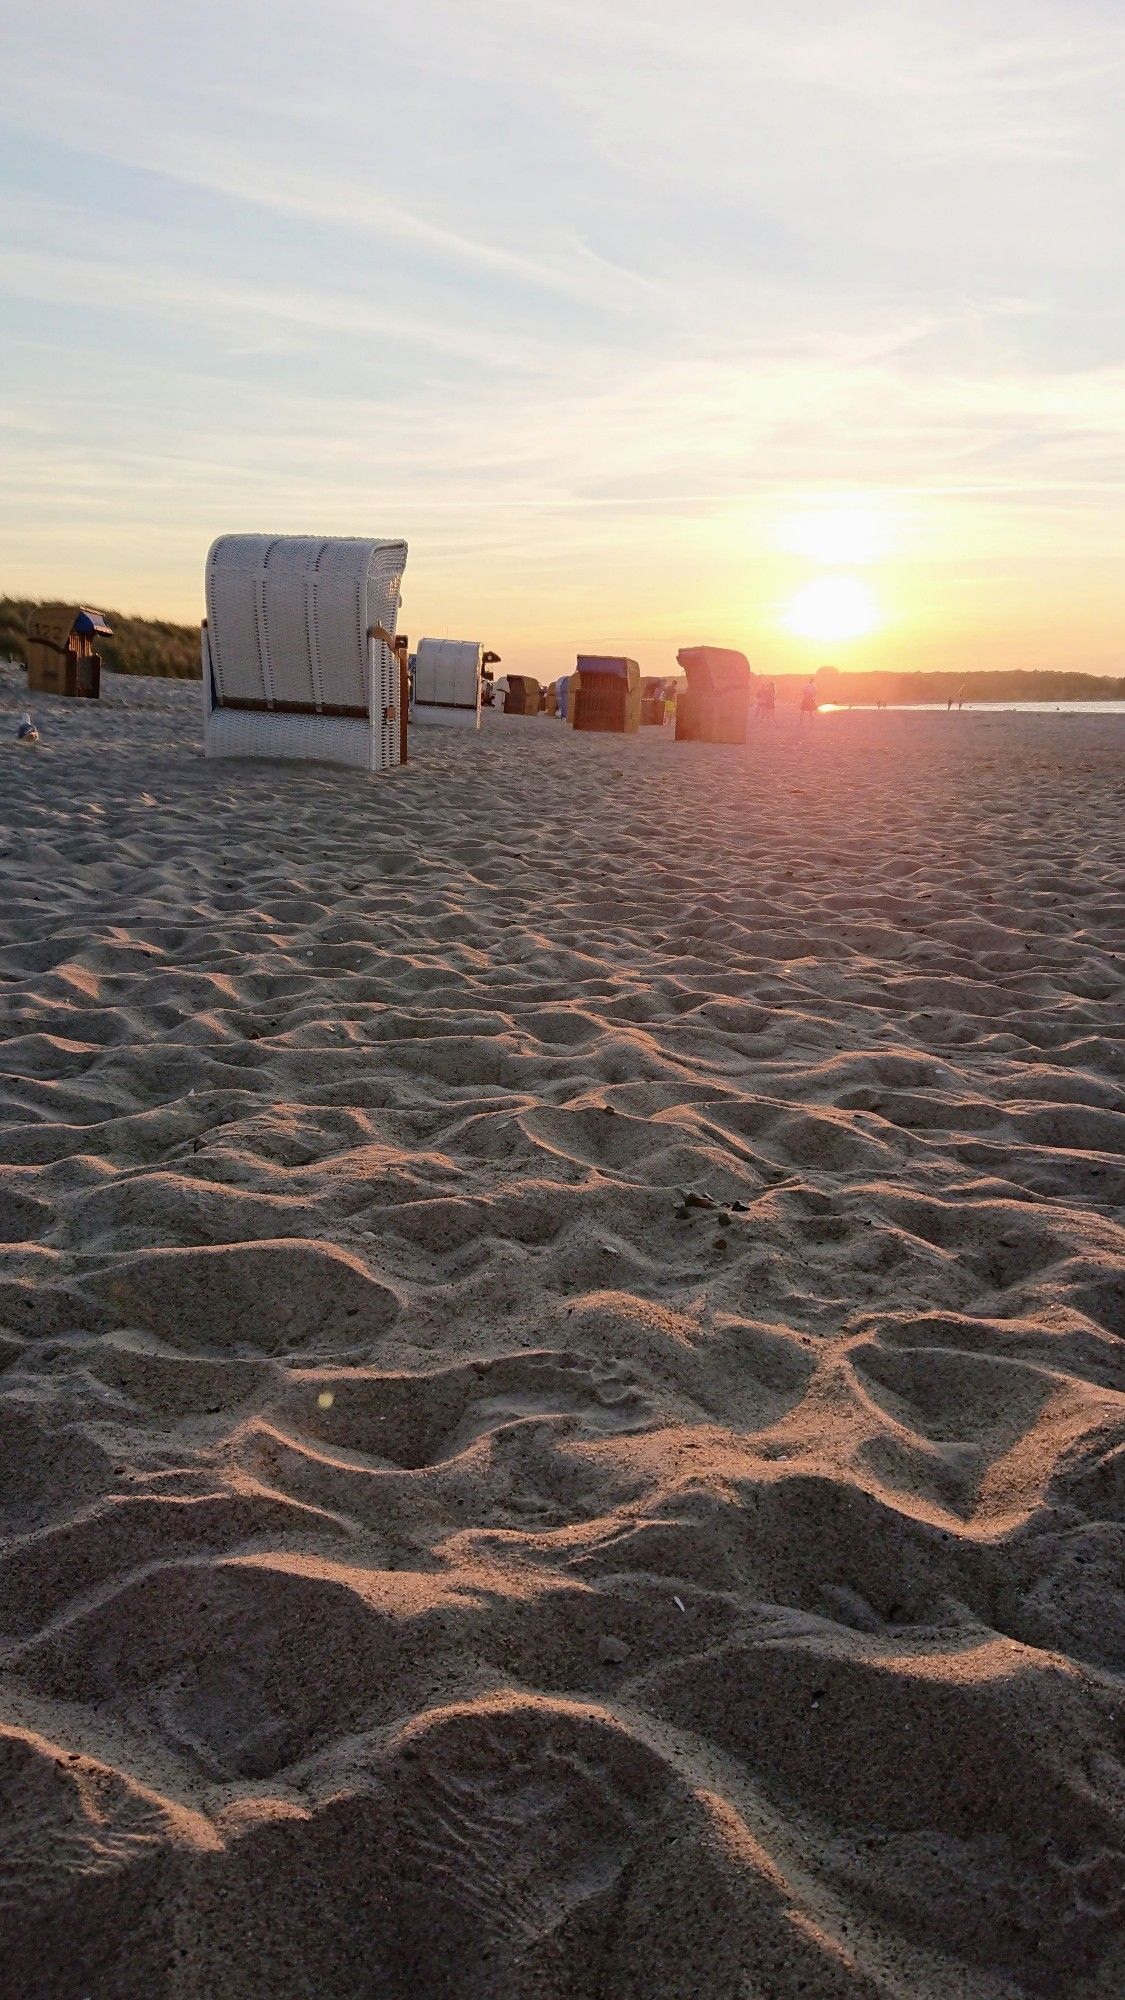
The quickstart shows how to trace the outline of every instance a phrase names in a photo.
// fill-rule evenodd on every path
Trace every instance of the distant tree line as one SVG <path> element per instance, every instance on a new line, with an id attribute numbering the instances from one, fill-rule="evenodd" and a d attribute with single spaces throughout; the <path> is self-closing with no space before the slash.
<path id="1" fill-rule="evenodd" d="M 199 628 L 166 621 L 131 617 L 97 605 L 112 629 L 112 637 L 99 639 L 96 645 L 106 668 L 114 672 L 166 678 L 199 679 L 201 674 Z M 4 597 L 0 598 L 0 659 L 17 658 L 26 666 L 27 627 L 29 615 L 36 607 L 36 601 Z"/>
<path id="2" fill-rule="evenodd" d="M 864 672 L 822 667 L 815 676 L 821 702 L 845 705 L 932 703 L 996 701 L 1020 701 L 1125 700 L 1125 678 L 1058 670 L 1028 669 L 912 672 L 888 670 Z M 799 684 L 800 676 L 776 676 L 780 685 Z"/>

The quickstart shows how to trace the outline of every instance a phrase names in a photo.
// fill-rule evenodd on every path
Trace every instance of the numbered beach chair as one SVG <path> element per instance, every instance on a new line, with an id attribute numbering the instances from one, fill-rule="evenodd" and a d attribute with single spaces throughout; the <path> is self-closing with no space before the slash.
<path id="1" fill-rule="evenodd" d="M 745 742 L 749 711 L 751 671 L 746 657 L 738 651 L 705 646 L 680 650 L 676 657 L 686 676 L 686 686 L 678 692 L 675 739 L 729 744 Z"/>
<path id="2" fill-rule="evenodd" d="M 418 724 L 479 729 L 480 723 L 484 650 L 479 642 L 457 641 L 422 638 L 417 649 L 414 673 L 413 721 Z"/>
<path id="3" fill-rule="evenodd" d="M 206 562 L 206 618 L 201 626 L 205 755 L 330 762 L 371 771 L 389 769 L 403 761 L 400 668 L 394 637 L 408 546 L 401 540 L 227 535 L 214 542 Z"/>

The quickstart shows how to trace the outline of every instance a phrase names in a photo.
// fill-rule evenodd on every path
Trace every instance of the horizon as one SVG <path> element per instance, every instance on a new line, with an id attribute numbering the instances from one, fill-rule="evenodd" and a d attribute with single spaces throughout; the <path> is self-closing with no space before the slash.
<path id="1" fill-rule="evenodd" d="M 7 29 L 0 143 L 4 592 L 134 606 L 129 615 L 198 622 L 206 547 L 224 530 L 399 535 L 409 542 L 402 629 L 480 638 L 517 668 L 551 679 L 583 649 L 626 653 L 660 673 L 683 642 L 738 646 L 758 673 L 1056 671 L 1122 677 L 1119 551 L 1125 529 L 1123 317 L 1115 289 L 1122 151 L 1116 108 L 1125 71 L 1125 23 L 1101 0 L 900 9 L 879 3 L 844 20 L 823 0 L 794 14 L 771 0 L 749 22 L 735 0 L 706 0 L 686 39 L 671 0 L 624 0 L 609 18 L 589 3 L 423 0 L 410 14 L 330 0 L 312 17 L 286 0 L 263 17 L 243 0 L 158 23 L 133 0 L 48 6 Z"/>

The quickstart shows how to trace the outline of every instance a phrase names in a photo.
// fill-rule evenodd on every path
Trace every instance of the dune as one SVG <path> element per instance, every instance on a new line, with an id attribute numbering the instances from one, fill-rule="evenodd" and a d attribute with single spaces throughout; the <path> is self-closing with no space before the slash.
<path id="1" fill-rule="evenodd" d="M 21 677 L 0 667 L 0 1893 L 4 1992 L 52 2000 L 250 2000 L 291 1993 L 404 2000 L 1027 2000 L 1111 2000 L 1125 1972 L 1125 717 L 825 714 L 802 742 L 788 713 L 744 749 L 575 735 L 547 718 L 491 718 L 479 737 L 417 731 L 409 769 L 388 776 L 202 761 L 195 688 L 107 675 L 101 703 L 41 701 L 35 749 L 15 744 Z"/>

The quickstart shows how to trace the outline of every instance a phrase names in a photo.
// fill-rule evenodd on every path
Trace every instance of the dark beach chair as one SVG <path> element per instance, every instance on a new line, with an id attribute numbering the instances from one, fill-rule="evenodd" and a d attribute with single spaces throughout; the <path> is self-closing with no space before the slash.
<path id="1" fill-rule="evenodd" d="M 568 704 L 574 729 L 626 733 L 631 733 L 639 729 L 641 701 L 640 671 L 637 662 L 624 658 L 601 656 L 578 656 L 576 673 L 568 691 Z"/>
<path id="2" fill-rule="evenodd" d="M 646 677 L 641 680 L 641 696 L 640 719 L 641 726 L 663 726 L 665 719 L 665 683 L 662 678 Z"/>
<path id="3" fill-rule="evenodd" d="M 37 606 L 30 614 L 28 625 L 28 687 L 31 692 L 99 699 L 101 660 L 92 643 L 95 636 L 111 636 L 111 629 L 100 613 L 81 606 L 52 604 Z"/>
<path id="4" fill-rule="evenodd" d="M 540 712 L 540 685 L 537 679 L 529 676 L 509 675 L 507 690 L 504 700 L 504 713 L 510 715 L 534 715 Z"/>

